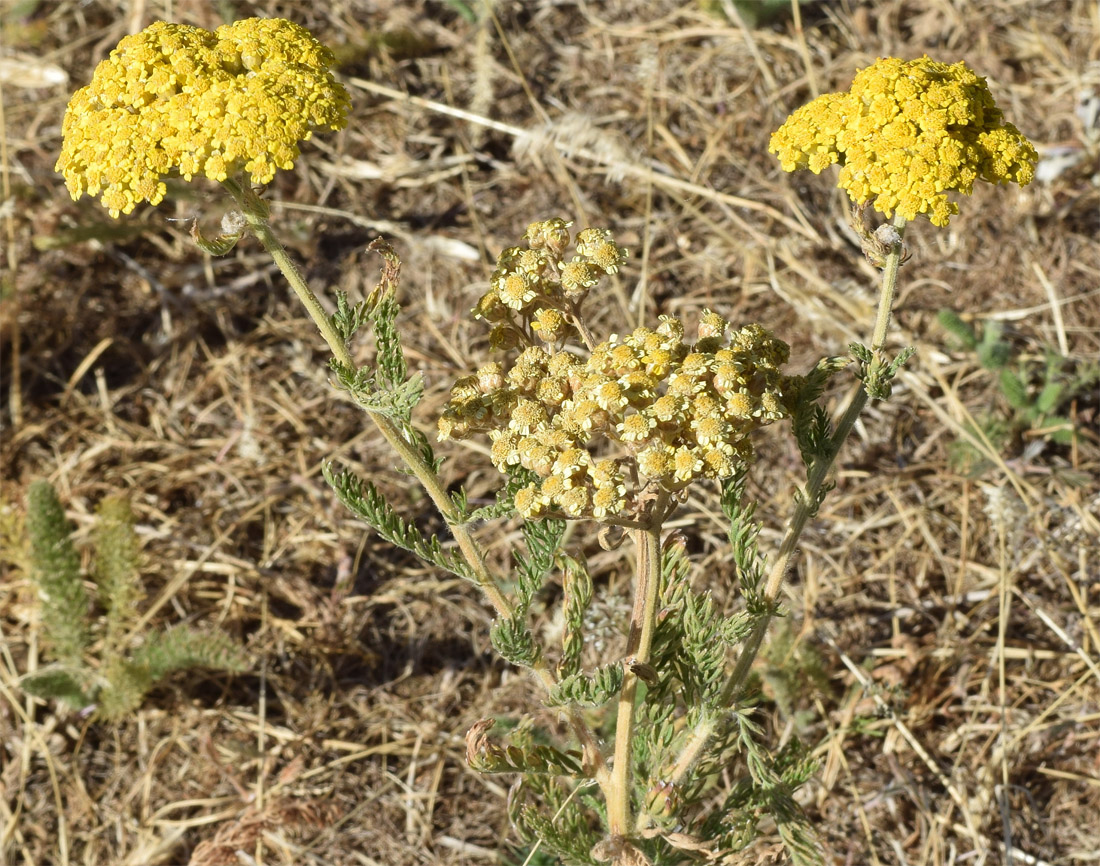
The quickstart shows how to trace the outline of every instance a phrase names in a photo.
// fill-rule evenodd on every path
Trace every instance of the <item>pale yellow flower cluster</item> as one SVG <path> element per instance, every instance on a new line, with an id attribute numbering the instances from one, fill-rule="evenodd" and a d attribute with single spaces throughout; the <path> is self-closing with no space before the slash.
<path id="1" fill-rule="evenodd" d="M 788 357 L 788 347 L 757 324 L 729 333 L 729 323 L 716 313 L 704 311 L 694 342 L 686 341 L 683 322 L 663 315 L 657 329 L 641 328 L 598 344 L 586 359 L 565 348 L 543 348 L 532 335 L 510 368 L 494 361 L 455 383 L 439 424 L 439 439 L 463 438 L 475 432 L 488 432 L 492 441 L 491 460 L 502 473 L 519 465 L 538 477 L 515 496 L 516 509 L 527 519 L 548 515 L 616 523 L 638 515 L 645 492 L 659 489 L 676 494 L 698 478 L 725 479 L 752 456 L 750 432 L 790 414 L 784 395 L 792 381 L 778 370 Z M 614 244 L 603 230 L 585 230 L 581 244 Z M 505 252 L 505 269 L 525 252 L 514 248 Z M 534 298 L 520 301 L 531 308 L 540 302 Z M 561 250 L 568 244 L 567 234 L 559 239 Z M 568 224 L 558 221 L 564 233 Z"/>
<path id="2" fill-rule="evenodd" d="M 95 70 L 91 83 L 73 95 L 63 121 L 63 147 L 57 166 L 75 200 L 83 194 L 99 195 L 113 217 L 131 212 L 138 202 L 160 203 L 166 190 L 162 177 L 176 172 L 187 180 L 199 174 L 221 181 L 242 170 L 257 184 L 270 182 L 277 169 L 289 169 L 300 154 L 298 142 L 310 139 L 313 129 L 346 127 L 349 96 L 328 70 L 335 58 L 307 30 L 287 20 L 253 18 L 225 25 L 212 33 L 197 27 L 160 22 L 124 39 Z"/>
<path id="3" fill-rule="evenodd" d="M 573 223 L 557 218 L 530 224 L 524 237 L 527 247 L 510 247 L 498 256 L 498 265 L 490 280 L 490 289 L 479 301 L 474 311 L 475 316 L 489 321 L 493 326 L 490 339 L 493 348 L 511 348 L 527 342 L 531 337 L 551 345 L 559 343 L 575 332 L 572 323 L 584 298 L 606 275 L 616 273 L 628 253 L 616 244 L 609 231 L 595 228 L 581 230 L 573 240 L 568 229 Z M 572 242 L 576 253 L 568 258 L 565 253 Z"/>
<path id="4" fill-rule="evenodd" d="M 785 171 L 808 168 L 816 174 L 835 162 L 842 166 L 838 183 L 856 203 L 873 202 L 875 209 L 891 217 L 895 211 L 908 220 L 925 213 L 934 225 L 945 226 L 959 207 L 945 195 L 951 190 L 970 195 L 975 181 L 1027 184 L 1033 179 L 1037 154 L 1031 143 L 1001 114 L 984 80 L 961 62 L 949 65 L 923 57 L 917 60 L 882 59 L 857 74 L 849 91 L 823 95 L 795 111 L 772 136 L 769 151 L 778 155 Z"/>

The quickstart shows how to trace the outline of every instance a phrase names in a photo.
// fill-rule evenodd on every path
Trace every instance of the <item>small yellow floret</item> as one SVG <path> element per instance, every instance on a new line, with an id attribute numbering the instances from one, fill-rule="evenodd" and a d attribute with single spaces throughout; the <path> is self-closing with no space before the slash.
<path id="1" fill-rule="evenodd" d="M 331 74 L 334 56 L 305 29 L 287 20 L 254 18 L 224 25 L 212 33 L 197 27 L 160 22 L 124 39 L 95 70 L 91 83 L 72 96 L 63 121 L 63 147 L 55 169 L 62 173 L 74 201 L 83 194 L 98 195 L 113 217 L 131 212 L 139 201 L 161 202 L 166 190 L 161 178 L 174 172 L 187 179 L 199 173 L 219 182 L 242 170 L 258 185 L 270 182 L 278 168 L 289 169 L 300 154 L 298 144 L 320 128 L 341 129 L 346 125 L 350 97 Z"/>
<path id="2" fill-rule="evenodd" d="M 826 94 L 796 110 L 772 136 L 769 150 L 778 156 L 785 171 L 807 168 L 817 174 L 833 163 L 841 164 L 839 184 L 857 204 L 869 203 L 889 218 L 896 211 L 908 221 L 923 213 L 936 225 L 944 226 L 959 207 L 945 195 L 951 190 L 970 195 L 975 181 L 1027 184 L 1033 179 L 1037 153 L 1032 145 L 996 106 L 985 81 L 963 63 L 943 64 L 924 56 L 914 62 L 885 57 L 857 74 L 848 92 Z"/>

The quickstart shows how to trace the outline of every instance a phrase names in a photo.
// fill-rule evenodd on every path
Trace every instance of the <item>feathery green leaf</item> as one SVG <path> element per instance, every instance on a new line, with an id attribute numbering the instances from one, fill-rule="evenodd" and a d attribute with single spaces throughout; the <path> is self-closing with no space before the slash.
<path id="1" fill-rule="evenodd" d="M 364 481 L 346 470 L 334 475 L 331 465 L 327 464 L 322 469 L 323 475 L 344 505 L 370 525 L 386 540 L 414 554 L 423 560 L 466 580 L 475 580 L 468 565 L 460 554 L 444 550 L 437 536 L 426 537 L 414 526 L 406 521 L 395 512 L 378 489 L 370 481 Z"/>
<path id="2" fill-rule="evenodd" d="M 581 671 L 562 678 L 551 691 L 545 701 L 548 706 L 556 706 L 573 705 L 591 707 L 604 705 L 617 696 L 622 687 L 624 675 L 623 664 L 616 662 L 601 666 L 589 673 Z"/>
<path id="3" fill-rule="evenodd" d="M 496 620 L 490 630 L 490 640 L 495 650 L 507 661 L 518 666 L 533 667 L 542 657 L 541 648 L 535 642 L 534 637 L 524 621 L 526 617 L 524 612 L 517 611 L 515 615 Z"/>
<path id="4" fill-rule="evenodd" d="M 107 496 L 97 506 L 97 522 L 93 535 L 96 556 L 94 576 L 98 587 L 100 601 L 106 612 L 106 627 L 104 637 L 104 657 L 123 652 L 125 648 L 121 644 L 127 631 L 138 619 L 137 606 L 143 597 L 138 572 L 140 558 L 138 541 L 133 526 L 133 513 L 123 497 Z"/>
<path id="5" fill-rule="evenodd" d="M 32 578 L 37 586 L 41 602 L 41 614 L 44 640 L 54 659 L 68 665 L 79 666 L 89 639 L 87 624 L 88 610 L 88 596 L 82 580 L 79 557 L 70 537 L 71 530 L 54 487 L 41 479 L 33 483 L 28 492 L 27 529 L 31 544 Z"/>
<path id="6" fill-rule="evenodd" d="M 80 709 L 92 704 L 95 687 L 91 673 L 88 669 L 81 667 L 68 667 L 60 665 L 52 665 L 21 677 L 19 684 L 24 692 L 39 698 L 58 701 L 66 705 L 71 709 Z"/>

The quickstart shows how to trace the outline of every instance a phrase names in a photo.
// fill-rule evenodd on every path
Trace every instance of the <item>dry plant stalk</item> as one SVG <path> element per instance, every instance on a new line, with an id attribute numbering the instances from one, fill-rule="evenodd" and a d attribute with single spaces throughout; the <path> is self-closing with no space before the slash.
<path id="1" fill-rule="evenodd" d="M 487 718 L 467 733 L 467 761 L 480 772 L 517 774 L 507 808 L 520 836 L 567 863 L 667 864 L 743 851 L 767 816 L 796 863 L 820 862 L 814 832 L 793 796 L 816 768 L 798 741 L 769 749 L 756 722 L 751 673 L 804 528 L 823 502 L 836 456 L 869 399 L 885 399 L 908 350 L 891 359 L 884 348 L 907 223 L 921 216 L 942 227 L 958 209 L 947 192 L 969 193 L 976 181 L 1027 183 L 1033 175 L 1036 151 L 997 109 L 983 80 L 962 64 L 883 59 L 858 74 L 850 90 L 821 97 L 793 113 L 770 143 L 786 170 L 841 164 L 840 183 L 861 210 L 869 204 L 893 221 L 865 234 L 865 254 L 883 270 L 878 313 L 868 345 L 852 344 L 850 358 L 824 358 L 806 375 L 784 373 L 789 347 L 757 324 L 737 326 L 710 310 L 693 326 L 670 316 L 624 335 L 594 335 L 583 310 L 584 300 L 628 259 L 608 228 L 571 231 L 571 223 L 556 216 L 530 224 L 519 245 L 504 250 L 474 316 L 490 325 L 489 345 L 504 356 L 457 380 L 437 428 L 440 440 L 487 434 L 502 483 L 495 504 L 472 509 L 462 492 L 447 492 L 431 442 L 411 420 L 423 386 L 408 370 L 396 326 L 399 259 L 384 242 L 371 245 L 384 259 L 382 280 L 358 305 L 338 294 L 336 314 L 327 316 L 267 224 L 269 209 L 252 187 L 290 165 L 312 129 L 345 125 L 348 97 L 329 71 L 333 56 L 297 24 L 251 19 L 214 32 L 161 23 L 125 39 L 70 105 L 59 166 L 74 196 L 99 193 L 113 216 L 164 196 L 164 174 L 205 175 L 221 183 L 239 208 L 217 238 L 194 237 L 205 251 L 224 254 L 246 233 L 256 236 L 273 257 L 330 345 L 335 382 L 366 412 L 436 504 L 453 537 L 427 536 L 397 512 L 370 482 L 326 466 L 325 474 L 342 501 L 391 542 L 479 586 L 496 612 L 491 643 L 507 661 L 530 670 L 544 698 L 567 722 L 573 740 L 561 743 L 527 723 L 501 741 Z M 595 521 L 608 548 L 628 536 L 636 562 L 626 657 L 587 666 L 585 618 L 596 591 L 583 558 L 563 550 L 566 522 Z M 779 550 L 769 561 L 759 552 L 752 506 L 743 496 L 754 430 L 788 418 L 807 471 Z M 693 484 L 718 483 L 743 609 L 721 616 L 705 591 L 695 590 L 681 535 L 665 528 Z M 519 514 L 525 545 L 509 575 L 493 574 L 471 527 Z M 544 645 L 530 626 L 531 601 L 550 582 L 560 583 L 564 623 L 560 646 Z M 863 385 L 835 423 L 819 400 L 828 379 L 852 362 Z M 358 367 L 347 347 L 363 328 L 373 331 L 378 361 Z M 736 758 L 742 770 L 727 790 L 719 789 L 718 772 Z"/>

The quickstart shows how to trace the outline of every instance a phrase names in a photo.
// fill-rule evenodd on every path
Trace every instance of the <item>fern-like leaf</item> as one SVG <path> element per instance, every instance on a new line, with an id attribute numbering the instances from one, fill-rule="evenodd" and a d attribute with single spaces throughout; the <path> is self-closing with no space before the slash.
<path id="1" fill-rule="evenodd" d="M 966 349 L 975 350 L 978 344 L 977 337 L 972 326 L 966 322 L 953 310 L 944 308 L 938 312 L 937 317 L 939 324 L 962 344 Z"/>
<path id="2" fill-rule="evenodd" d="M 497 620 L 490 629 L 490 640 L 493 647 L 506 661 L 517 666 L 534 667 L 542 657 L 541 651 L 525 621 L 525 615 L 517 612 L 515 615 Z"/>
<path id="3" fill-rule="evenodd" d="M 734 715 L 734 722 L 738 729 L 737 739 L 745 754 L 750 778 L 740 780 L 734 787 L 721 810 L 717 814 L 724 829 L 723 846 L 737 850 L 750 842 L 755 834 L 757 821 L 762 814 L 770 815 L 776 823 L 779 834 L 795 866 L 819 866 L 824 861 L 812 826 L 793 796 L 798 787 L 814 773 L 815 766 L 799 742 L 793 741 L 773 756 L 768 754 L 760 744 L 761 730 L 750 718 L 751 708 L 743 708 Z"/>
<path id="4" fill-rule="evenodd" d="M 151 684 L 155 684 L 174 671 L 199 667 L 203 667 L 234 672 L 242 672 L 247 669 L 247 660 L 243 649 L 225 634 L 215 631 L 202 631 L 179 626 L 153 635 L 132 656 L 132 663 L 147 671 Z"/>
<path id="5" fill-rule="evenodd" d="M 397 514 L 374 485 L 346 471 L 335 474 L 329 464 L 322 468 L 324 476 L 343 504 L 375 529 L 384 539 L 414 554 L 420 558 L 459 577 L 477 582 L 467 562 L 458 554 L 444 550 L 437 536 L 425 538 L 420 531 Z"/>
<path id="6" fill-rule="evenodd" d="M 518 597 L 517 610 L 526 612 L 535 593 L 541 589 L 552 569 L 565 531 L 565 521 L 556 519 L 526 520 L 522 529 L 528 556 L 516 555 L 517 591 Z"/>
<path id="7" fill-rule="evenodd" d="M 618 695 L 624 678 L 624 671 L 622 663 L 611 663 L 599 667 L 590 673 L 578 672 L 562 678 L 550 692 L 546 699 L 546 705 L 551 706 L 573 705 L 591 707 L 602 706 Z"/>
<path id="8" fill-rule="evenodd" d="M 527 843 L 539 843 L 541 847 L 569 866 L 598 866 L 598 861 L 590 854 L 601 838 L 593 829 L 592 821 L 583 808 L 558 781 L 551 777 L 529 774 L 521 779 L 511 793 L 508 800 L 509 817 L 520 836 Z"/>
<path id="9" fill-rule="evenodd" d="M 41 616 L 45 640 L 55 660 L 74 667 L 80 666 L 82 655 L 89 641 L 87 622 L 88 598 L 80 572 L 80 560 L 70 537 L 71 530 L 54 487 L 46 481 L 35 481 L 28 491 L 27 529 L 31 545 L 32 577 L 37 586 L 41 602 Z"/>
<path id="10" fill-rule="evenodd" d="M 1012 408 L 1021 411 L 1025 410 L 1031 406 L 1026 385 L 1017 373 L 1008 369 L 1002 369 L 1000 373 L 1000 385 L 1007 401 Z"/>
<path id="11" fill-rule="evenodd" d="M 133 527 L 133 515 L 129 505 L 122 497 L 108 496 L 101 501 L 97 509 L 98 521 L 93 536 L 96 555 L 94 576 L 98 587 L 100 601 L 106 612 L 106 623 L 103 656 L 109 657 L 126 649 L 120 645 L 127 631 L 138 619 L 137 605 L 143 597 L 138 572 L 140 557 L 137 537 Z"/>
<path id="12" fill-rule="evenodd" d="M 593 582 L 585 564 L 573 558 L 563 554 L 561 558 L 563 575 L 562 579 L 563 595 L 562 605 L 564 621 L 562 637 L 562 654 L 558 666 L 559 676 L 566 677 L 580 673 L 581 657 L 585 643 L 584 619 L 593 597 Z"/>
<path id="13" fill-rule="evenodd" d="M 390 386 L 378 376 L 377 371 L 364 368 L 353 370 L 332 359 L 330 364 L 339 385 L 350 393 L 360 408 L 386 416 L 398 424 L 409 423 L 412 411 L 419 402 L 423 392 L 423 380 L 418 374 L 394 386 Z"/>
<path id="14" fill-rule="evenodd" d="M 94 699 L 95 687 L 90 673 L 86 668 L 52 665 L 21 677 L 19 684 L 23 691 L 35 697 L 61 702 L 73 710 L 78 710 L 91 704 Z"/>
<path id="15" fill-rule="evenodd" d="M 377 240 L 367 248 L 382 255 L 384 262 L 379 283 L 361 304 L 349 306 L 346 297 L 338 298 L 338 309 L 331 322 L 346 343 L 367 322 L 371 324 L 377 352 L 374 368 L 352 369 L 333 359 L 331 366 L 340 385 L 348 391 L 360 406 L 369 411 L 385 415 L 402 427 L 411 426 L 411 413 L 423 393 L 423 382 L 419 374 L 410 376 L 396 325 L 400 307 L 396 300 L 401 262 L 391 247 L 383 241 Z M 422 451 L 425 441 L 413 444 Z"/>
<path id="16" fill-rule="evenodd" d="M 757 542 L 761 525 L 754 520 L 755 504 L 744 504 L 746 467 L 723 483 L 721 491 L 721 508 L 729 522 L 728 537 L 730 542 L 733 561 L 737 568 L 739 583 L 748 608 L 752 610 L 759 606 L 765 575 L 765 562 L 759 552 Z"/>

